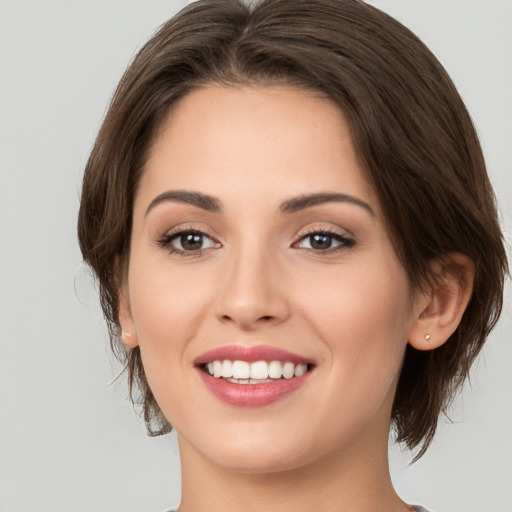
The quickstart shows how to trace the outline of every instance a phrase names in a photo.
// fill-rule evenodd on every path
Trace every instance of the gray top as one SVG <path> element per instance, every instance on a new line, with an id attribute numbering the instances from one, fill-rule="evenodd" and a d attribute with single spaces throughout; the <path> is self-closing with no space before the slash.
<path id="1" fill-rule="evenodd" d="M 417 505 L 412 505 L 412 506 L 415 511 L 416 512 L 429 512 L 427 509 L 421 506 Z M 177 512 L 177 509 L 173 509 L 166 512 Z"/>

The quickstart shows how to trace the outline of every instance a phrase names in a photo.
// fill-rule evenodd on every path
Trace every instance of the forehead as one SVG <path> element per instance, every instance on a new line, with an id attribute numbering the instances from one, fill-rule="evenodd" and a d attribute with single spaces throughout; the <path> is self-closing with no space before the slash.
<path id="1" fill-rule="evenodd" d="M 209 86 L 191 92 L 174 105 L 161 126 L 151 150 L 139 188 L 139 194 L 146 203 L 155 195 L 167 189 L 189 189 L 205 191 L 211 195 L 229 198 L 235 193 L 237 197 L 269 197 L 275 195 L 277 200 L 304 193 L 334 191 L 362 196 L 365 200 L 375 202 L 373 191 L 365 178 L 354 147 L 349 128 L 341 110 L 332 101 L 312 92 L 284 86 L 250 87 Z"/>

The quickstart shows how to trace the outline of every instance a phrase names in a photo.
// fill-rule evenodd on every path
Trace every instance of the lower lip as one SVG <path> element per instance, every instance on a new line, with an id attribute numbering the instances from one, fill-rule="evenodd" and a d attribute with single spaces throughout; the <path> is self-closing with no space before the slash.
<path id="1" fill-rule="evenodd" d="M 281 379 L 271 382 L 259 384 L 239 384 L 233 383 L 221 378 L 217 378 L 213 377 L 199 369 L 200 375 L 204 383 L 211 393 L 220 400 L 230 405 L 240 407 L 258 407 L 268 405 L 285 398 L 303 385 L 309 376 L 310 371 L 299 377 L 295 377 L 290 379 Z"/>

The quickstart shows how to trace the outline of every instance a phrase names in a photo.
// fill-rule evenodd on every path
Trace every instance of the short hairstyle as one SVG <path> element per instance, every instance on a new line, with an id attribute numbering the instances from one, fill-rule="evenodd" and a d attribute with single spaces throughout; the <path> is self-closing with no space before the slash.
<path id="1" fill-rule="evenodd" d="M 250 5 L 240 0 L 201 0 L 188 6 L 162 26 L 136 56 L 119 83 L 85 169 L 77 231 L 83 256 L 98 277 L 102 307 L 108 324 L 113 351 L 126 365 L 132 401 L 141 405 L 150 436 L 165 433 L 171 429 L 154 398 L 145 375 L 139 348 L 125 350 L 119 339 L 119 292 L 129 256 L 133 201 L 154 136 L 173 104 L 190 92 L 211 83 L 230 86 L 286 84 L 321 93 L 335 103 L 345 115 L 360 162 L 379 199 L 390 237 L 413 290 L 423 289 L 435 280 L 431 262 L 446 260 L 452 251 L 468 255 L 475 264 L 474 288 L 470 302 L 456 331 L 445 344 L 431 351 L 417 351 L 408 344 L 391 414 L 397 440 L 412 449 L 420 446 L 419 458 L 432 441 L 440 414 L 447 409 L 501 313 L 507 258 L 497 217 L 495 200 L 476 131 L 464 104 L 442 65 L 415 35 L 390 16 L 359 0 L 263 0 Z"/>

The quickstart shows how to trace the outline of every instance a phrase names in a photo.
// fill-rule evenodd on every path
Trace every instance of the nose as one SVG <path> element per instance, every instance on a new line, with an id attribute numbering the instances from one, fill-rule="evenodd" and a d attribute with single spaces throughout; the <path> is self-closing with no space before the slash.
<path id="1" fill-rule="evenodd" d="M 223 272 L 219 276 L 221 292 L 217 304 L 217 316 L 220 321 L 227 324 L 231 324 L 244 331 L 253 331 L 263 327 L 277 325 L 283 322 L 289 317 L 290 309 L 286 289 L 286 281 L 283 270 L 280 266 L 277 256 L 261 250 L 248 248 L 235 255 L 226 262 Z"/>

